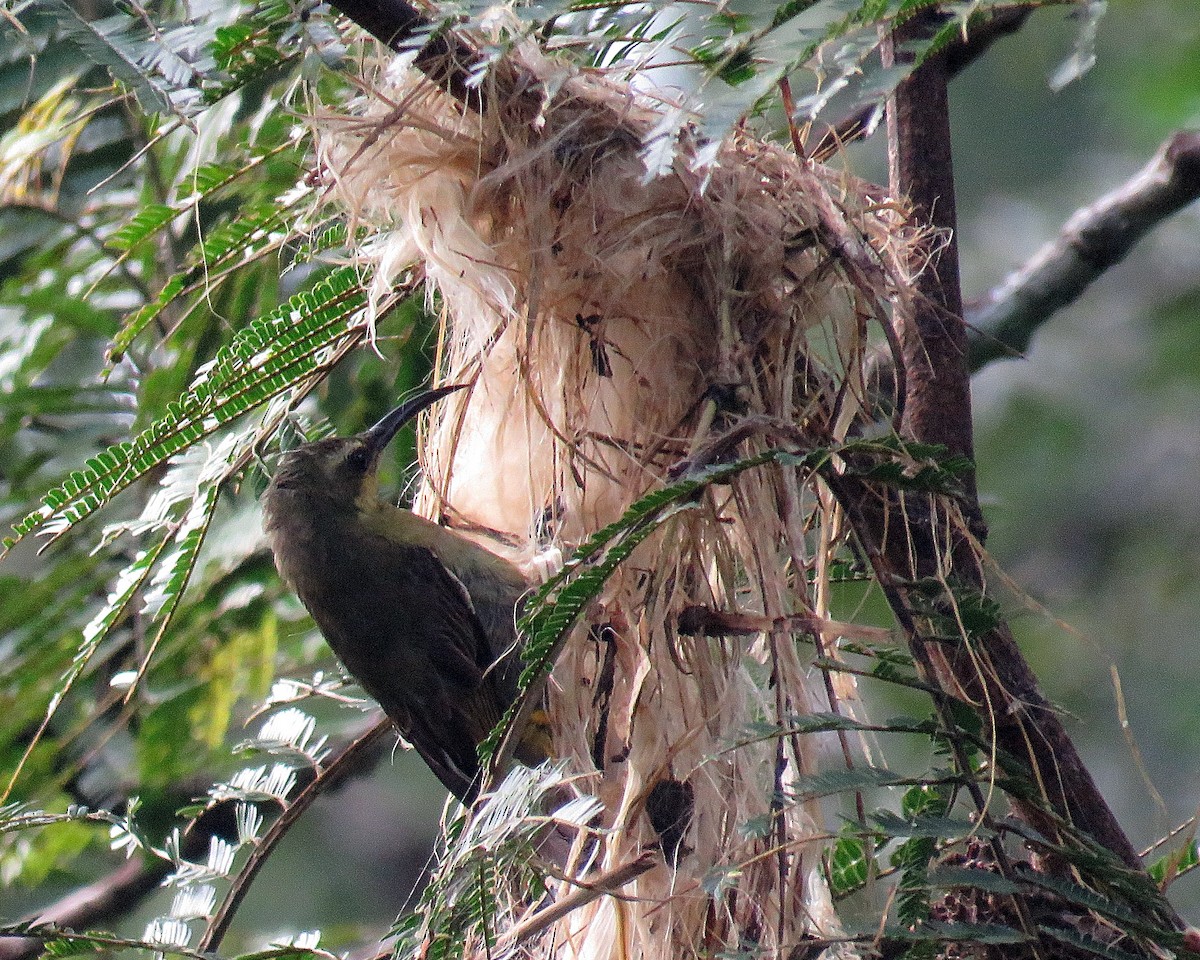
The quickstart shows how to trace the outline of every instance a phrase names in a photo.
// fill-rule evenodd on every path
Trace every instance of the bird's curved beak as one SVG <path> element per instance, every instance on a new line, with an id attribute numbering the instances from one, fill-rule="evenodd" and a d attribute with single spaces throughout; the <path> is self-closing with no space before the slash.
<path id="1" fill-rule="evenodd" d="M 387 414 L 363 434 L 366 446 L 372 457 L 378 457 L 402 427 L 422 411 L 446 395 L 465 388 L 468 384 L 456 384 L 428 390 L 416 395 Z"/>

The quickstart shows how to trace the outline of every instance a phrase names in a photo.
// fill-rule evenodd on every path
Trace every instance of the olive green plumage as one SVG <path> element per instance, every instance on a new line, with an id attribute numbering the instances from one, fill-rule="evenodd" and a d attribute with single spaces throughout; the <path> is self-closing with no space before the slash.
<path id="1" fill-rule="evenodd" d="M 530 583 L 516 566 L 457 533 L 379 499 L 376 477 L 380 454 L 398 430 L 420 411 L 458 386 L 427 391 L 393 411 L 372 428 L 354 436 L 313 441 L 285 454 L 264 496 L 265 525 L 279 570 L 296 592 L 345 668 L 380 705 L 441 781 L 458 798 L 470 801 L 478 791 L 478 746 L 515 698 L 520 663 L 516 656 L 516 619 Z M 545 745 L 532 729 L 517 748 L 516 758 L 534 765 L 547 757 Z"/>

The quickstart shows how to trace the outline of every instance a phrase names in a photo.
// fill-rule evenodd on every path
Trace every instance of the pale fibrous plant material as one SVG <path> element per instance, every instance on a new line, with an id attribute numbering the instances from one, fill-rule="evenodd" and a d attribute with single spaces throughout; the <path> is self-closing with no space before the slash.
<path id="1" fill-rule="evenodd" d="M 885 341 L 891 306 L 904 297 L 913 244 L 928 240 L 906 228 L 902 209 L 849 176 L 809 164 L 779 147 L 739 134 L 714 146 L 684 131 L 666 168 L 648 169 L 646 151 L 670 106 L 619 81 L 548 58 L 530 44 L 508 54 L 542 86 L 535 94 L 484 78 L 478 111 L 466 108 L 432 83 L 384 61 L 371 65 L 356 105 L 319 110 L 315 136 L 324 182 L 355 228 L 370 234 L 356 255 L 370 267 L 377 298 L 403 273 L 418 266 L 441 312 L 440 377 L 470 388 L 435 407 L 424 440 L 417 508 L 529 561 L 549 546 L 570 552 L 645 495 L 712 465 L 784 447 L 799 451 L 835 448 L 877 424 L 862 372 L 868 347 Z M 541 934 L 546 948 L 563 957 L 682 956 L 734 949 L 749 936 L 770 953 L 809 937 L 836 938 L 844 934 L 821 866 L 833 832 L 818 802 L 795 795 L 798 777 L 848 761 L 816 736 L 749 735 L 755 724 L 786 730 L 798 715 L 861 710 L 852 681 L 813 670 L 813 650 L 837 657 L 828 579 L 845 537 L 838 510 L 812 470 L 792 462 L 736 472 L 671 512 L 611 574 L 562 649 L 548 683 L 552 728 L 574 790 L 602 801 L 593 836 L 577 842 L 570 865 L 601 873 L 635 861 L 659 842 L 645 810 L 652 791 L 667 780 L 687 784 L 690 811 L 666 858 L 622 889 L 627 898 L 596 897 Z M 746 636 L 685 635 L 678 618 L 694 609 L 754 615 L 759 626 Z"/>

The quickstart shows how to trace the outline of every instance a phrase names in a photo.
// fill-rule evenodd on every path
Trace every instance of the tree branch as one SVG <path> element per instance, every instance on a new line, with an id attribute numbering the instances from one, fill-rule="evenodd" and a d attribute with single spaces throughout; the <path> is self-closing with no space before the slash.
<path id="1" fill-rule="evenodd" d="M 482 63 L 482 57 L 472 45 L 451 30 L 441 29 L 407 0 L 332 0 L 331 5 L 396 52 L 418 51 L 413 65 L 436 84 L 443 86 L 460 102 L 468 106 L 479 103 L 482 91 L 470 81 Z"/>
<path id="2" fill-rule="evenodd" d="M 1096 278 L 1125 258 L 1134 245 L 1153 228 L 1200 197 L 1200 131 L 1177 132 L 1162 145 L 1152 160 L 1128 182 L 1071 215 L 1059 235 L 967 312 L 970 328 L 970 366 L 976 370 L 997 359 L 1015 356 L 1025 351 L 1037 329 L 1053 314 L 1076 300 Z"/>
<path id="3" fill-rule="evenodd" d="M 217 950 L 251 884 L 280 841 L 319 796 L 342 783 L 353 772 L 373 765 L 369 759 L 377 754 L 376 748 L 387 733 L 394 730 L 391 720 L 385 717 L 376 721 L 363 733 L 345 745 L 329 759 L 322 770 L 295 798 L 274 822 L 254 848 L 248 860 L 240 870 L 197 947 L 198 951 L 209 952 Z"/>
<path id="4" fill-rule="evenodd" d="M 1015 809 L 1053 843 L 1070 850 L 1073 830 L 1085 835 L 1145 880 L 1139 857 L 1100 794 L 1055 711 L 1038 689 L 1036 678 L 1003 621 L 971 635 L 963 624 L 959 606 L 972 595 L 984 596 L 982 541 L 986 534 L 971 475 L 955 504 L 924 494 L 901 494 L 847 476 L 828 478 L 927 679 L 936 681 L 944 693 L 934 701 L 940 707 L 952 698 L 978 710 L 1003 771 L 1034 784 L 1034 797 L 1011 796 Z M 907 382 L 902 432 L 915 442 L 943 444 L 953 455 L 971 456 L 973 450 L 967 345 L 958 276 L 946 65 L 933 56 L 903 81 L 889 102 L 889 161 L 892 193 L 908 198 L 918 219 L 948 233 L 950 240 L 919 276 L 911 303 L 895 316 Z M 938 27 L 938 9 L 930 6 L 900 26 L 884 51 L 899 59 L 906 39 Z M 1155 898 L 1158 919 L 1176 925 L 1182 923 L 1162 898 Z M 948 640 L 938 621 L 957 623 L 958 640 Z"/>
<path id="5" fill-rule="evenodd" d="M 59 900 L 24 917 L 21 923 L 35 923 L 63 930 L 82 930 L 108 924 L 136 909 L 142 900 L 156 889 L 174 868 L 174 864 L 157 856 L 130 860 L 97 881 L 72 891 Z M 260 860 L 265 858 L 276 842 L 317 796 L 344 783 L 348 777 L 368 772 L 382 754 L 370 750 L 391 727 L 390 720 L 381 717 L 363 733 L 336 749 L 319 776 L 313 777 L 281 817 L 272 826 L 255 851 Z M 232 801 L 214 805 L 197 818 L 184 833 L 180 855 L 189 861 L 207 855 L 211 839 L 216 836 L 230 838 L 236 835 Z M 34 960 L 43 950 L 42 940 L 29 937 L 0 937 L 0 960 Z M 252 871 L 249 863 L 239 876 L 234 890 L 243 892 L 262 862 L 255 862 Z M 232 894 L 221 907 L 226 928 L 241 898 Z"/>
<path id="6" fill-rule="evenodd" d="M 897 311 L 897 330 L 906 377 L 906 390 L 902 432 L 913 439 L 945 446 L 951 455 L 974 458 L 966 331 L 963 323 L 956 229 L 955 187 L 949 128 L 948 68 L 944 56 L 933 56 L 901 82 L 888 103 L 889 176 L 891 194 L 908 198 L 914 219 L 951 240 L 931 255 L 929 265 L 916 276 L 909 311 Z M 912 57 L 903 50 L 904 43 L 930 33 L 940 25 L 943 17 L 936 8 L 927 8 L 901 24 L 883 46 L 884 64 L 889 67 Z M 973 478 L 967 477 L 965 501 L 973 514 L 978 514 Z"/>

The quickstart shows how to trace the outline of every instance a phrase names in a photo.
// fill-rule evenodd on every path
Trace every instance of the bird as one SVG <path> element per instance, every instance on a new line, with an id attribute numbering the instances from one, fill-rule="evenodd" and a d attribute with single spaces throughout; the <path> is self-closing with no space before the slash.
<path id="1" fill-rule="evenodd" d="M 280 575 L 292 587 L 348 673 L 380 706 L 441 782 L 458 800 L 471 804 L 479 794 L 481 776 L 478 747 L 517 698 L 520 663 L 516 623 L 532 584 L 518 566 L 463 535 L 380 498 L 377 473 L 382 453 L 400 429 L 429 406 L 466 385 L 458 384 L 427 390 L 404 402 L 362 433 L 307 442 L 283 454 L 263 495 L 264 526 Z M 539 709 L 518 739 L 513 757 L 531 767 L 551 757 L 547 715 Z"/>

